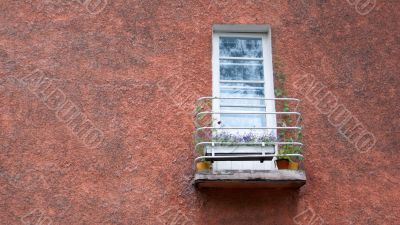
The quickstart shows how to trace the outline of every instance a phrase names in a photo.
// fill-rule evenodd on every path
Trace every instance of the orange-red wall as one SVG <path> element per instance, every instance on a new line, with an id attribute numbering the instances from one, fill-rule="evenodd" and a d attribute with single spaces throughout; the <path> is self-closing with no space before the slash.
<path id="1" fill-rule="evenodd" d="M 368 14 L 346 1 L 301 0 L 279 1 L 275 0 L 221 1 L 137 1 L 107 0 L 103 10 L 93 11 L 89 1 L 26 1 L 2 0 L 0 7 L 0 224 L 32 224 L 49 221 L 55 224 L 230 224 L 277 224 L 308 224 L 312 215 L 317 224 L 398 224 L 400 212 L 399 201 L 399 119 L 400 1 L 376 0 L 376 6 Z M 211 25 L 224 23 L 243 24 L 268 24 L 272 25 L 273 53 L 274 61 L 283 64 L 282 70 L 287 76 L 286 86 L 289 96 L 302 98 L 307 184 L 298 191 L 242 191 L 216 190 L 199 192 L 190 184 L 193 176 L 192 121 L 191 112 L 195 98 L 211 95 Z M 329 90 L 378 141 L 368 153 L 362 153 L 340 133 L 316 107 L 299 92 L 293 84 L 298 77 L 310 73 Z M 85 140 L 84 133 L 59 114 L 57 102 L 68 101 L 90 122 L 89 126 L 99 140 Z M 51 78 L 51 89 L 35 87 L 30 78 L 37 76 Z M 48 102 L 49 90 L 57 90 L 59 98 L 54 97 L 54 102 Z"/>

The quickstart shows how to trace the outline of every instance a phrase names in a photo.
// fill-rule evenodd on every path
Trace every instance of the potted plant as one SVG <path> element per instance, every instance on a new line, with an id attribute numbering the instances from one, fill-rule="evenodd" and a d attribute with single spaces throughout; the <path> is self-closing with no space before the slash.
<path id="1" fill-rule="evenodd" d="M 289 167 L 289 162 L 290 164 L 289 157 L 283 156 L 279 156 L 275 162 L 278 168 L 278 169 L 282 170 L 280 169 L 288 169 Z M 285 154 L 281 151 L 278 153 L 283 154 Z"/>
<path id="2" fill-rule="evenodd" d="M 296 170 L 299 168 L 299 164 L 298 162 L 293 160 L 293 157 L 287 156 L 278 156 L 276 162 L 278 169 L 287 169 Z M 285 154 L 301 154 L 302 152 L 301 146 L 297 145 L 283 145 L 279 151 L 279 153 L 280 155 Z M 302 160 L 302 158 L 297 159 L 300 160 Z"/>
<path id="3" fill-rule="evenodd" d="M 196 170 L 200 172 L 203 171 L 210 170 L 213 163 L 207 160 L 203 159 L 197 162 L 196 163 Z M 200 145 L 196 150 L 199 155 L 204 156 L 206 150 L 204 145 Z M 195 143 L 200 142 L 201 142 L 201 138 L 197 138 L 195 142 Z"/>
<path id="4" fill-rule="evenodd" d="M 296 170 L 299 168 L 299 161 L 301 161 L 304 159 L 301 157 L 295 157 L 296 161 L 294 161 L 293 157 L 289 157 L 289 169 Z M 302 154 L 303 152 L 301 146 L 297 145 L 291 145 L 290 150 L 291 154 Z"/>
<path id="5" fill-rule="evenodd" d="M 196 163 L 196 170 L 200 172 L 203 171 L 208 170 L 212 169 L 211 168 L 212 163 L 209 161 L 203 160 Z"/>

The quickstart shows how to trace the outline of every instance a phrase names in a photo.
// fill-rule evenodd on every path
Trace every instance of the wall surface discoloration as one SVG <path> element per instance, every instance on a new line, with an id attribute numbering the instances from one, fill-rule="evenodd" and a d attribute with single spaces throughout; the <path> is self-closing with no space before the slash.
<path id="1" fill-rule="evenodd" d="M 2 0 L 0 7 L 0 224 L 37 224 L 49 220 L 54 224 L 247 224 L 309 224 L 307 219 L 295 217 L 310 208 L 315 218 L 328 224 L 396 224 L 400 221 L 399 166 L 400 131 L 399 80 L 400 40 L 400 1 L 377 0 L 374 9 L 363 16 L 347 1 L 277 0 L 221 1 L 217 0 L 185 1 L 108 0 L 100 13 L 78 1 L 27 0 L 23 1 Z M 283 63 L 282 70 L 287 76 L 288 96 L 305 98 L 292 85 L 300 75 L 311 74 L 328 88 L 349 111 L 376 137 L 377 143 L 368 153 L 361 153 L 306 99 L 302 103 L 307 180 L 307 184 L 298 191 L 244 191 L 213 190 L 198 192 L 190 185 L 193 177 L 192 122 L 191 112 L 195 98 L 211 95 L 211 25 L 224 23 L 247 24 L 268 24 L 272 26 L 274 62 Z M 20 79 L 32 73 L 36 69 L 40 69 L 104 134 L 103 142 L 95 149 L 87 148 L 43 102 L 12 77 Z"/>

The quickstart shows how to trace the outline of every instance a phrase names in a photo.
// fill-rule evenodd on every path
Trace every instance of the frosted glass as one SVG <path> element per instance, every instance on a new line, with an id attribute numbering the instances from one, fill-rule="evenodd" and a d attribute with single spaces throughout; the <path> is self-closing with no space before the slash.
<path id="1" fill-rule="evenodd" d="M 266 116 L 263 114 L 221 114 L 220 119 L 221 123 L 219 124 L 224 127 L 247 127 L 251 128 L 256 127 L 260 127 L 265 126 L 266 123 L 265 118 L 266 120 Z M 226 107 L 222 107 L 220 108 L 221 112 L 233 112 L 231 111 L 238 112 L 265 112 L 265 108 L 252 108 Z"/>
<path id="2" fill-rule="evenodd" d="M 263 74 L 263 68 L 262 61 L 234 60 L 220 60 L 220 79 L 223 80 L 250 80 L 261 81 L 264 79 Z"/>
<path id="3" fill-rule="evenodd" d="M 220 97 L 249 98 L 265 98 L 264 88 L 264 84 L 259 81 L 264 81 L 263 60 L 258 58 L 262 58 L 262 43 L 261 38 L 220 37 L 220 57 L 242 57 L 245 59 L 219 59 L 220 71 Z M 250 128 L 259 127 L 264 127 L 266 124 L 266 118 L 265 114 L 220 114 L 220 125 L 224 127 L 246 127 Z M 265 100 L 235 99 L 222 99 L 220 103 L 220 108 L 221 112 L 265 112 Z"/>
<path id="4" fill-rule="evenodd" d="M 219 48 L 221 57 L 242 57 L 257 58 L 261 58 L 262 56 L 262 39 L 260 38 L 255 38 L 235 37 L 220 37 Z"/>

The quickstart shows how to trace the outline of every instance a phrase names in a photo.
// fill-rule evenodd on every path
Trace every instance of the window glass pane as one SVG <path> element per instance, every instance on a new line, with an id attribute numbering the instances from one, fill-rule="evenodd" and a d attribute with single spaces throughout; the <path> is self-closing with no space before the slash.
<path id="1" fill-rule="evenodd" d="M 263 90 L 264 88 L 264 84 L 262 83 L 235 83 L 237 82 L 231 83 L 225 82 L 221 82 L 220 84 L 221 88 L 235 89 L 248 90 Z"/>
<path id="2" fill-rule="evenodd" d="M 231 111 L 238 112 L 265 112 L 265 107 L 262 108 L 258 107 L 227 107 L 221 106 L 220 110 L 222 111 L 220 112 L 233 112 Z M 262 114 L 257 114 L 260 115 Z"/>
<path id="3" fill-rule="evenodd" d="M 220 60 L 220 79 L 223 80 L 248 80 L 261 81 L 264 79 L 263 74 L 263 68 L 262 61 L 244 60 Z"/>
<path id="4" fill-rule="evenodd" d="M 239 98 L 237 97 L 254 98 L 264 98 L 264 84 L 244 83 L 234 83 L 220 82 L 220 96 L 223 98 L 230 97 Z M 238 99 L 221 99 L 220 105 L 233 105 L 256 106 L 265 106 L 265 100 Z"/>
<path id="5" fill-rule="evenodd" d="M 248 83 L 253 81 L 264 82 L 263 60 L 257 60 L 257 58 L 262 58 L 262 38 L 220 37 L 220 57 L 234 57 L 255 58 L 253 59 L 219 59 L 220 68 L 220 97 L 225 98 L 265 98 L 264 87 L 264 83 Z M 239 99 L 220 99 L 220 112 L 237 112 L 238 114 L 220 114 L 221 127 L 246 127 L 250 128 L 266 126 L 266 118 L 265 114 L 239 114 L 245 112 L 265 112 L 265 100 Z M 231 82 L 223 82 L 224 80 Z"/>
<path id="6" fill-rule="evenodd" d="M 256 38 L 234 37 L 220 37 L 219 48 L 221 57 L 240 57 L 261 58 L 262 56 L 262 39 L 260 38 Z"/>
<path id="7" fill-rule="evenodd" d="M 220 105 L 223 106 L 237 106 L 256 107 L 266 107 L 266 102 L 268 105 L 268 101 L 260 100 L 241 99 L 221 99 L 220 101 Z"/>
<path id="8" fill-rule="evenodd" d="M 265 125 L 265 119 L 266 119 L 265 115 L 221 115 L 220 120 L 221 118 L 221 125 L 228 127 L 247 127 L 251 128 L 258 127 L 264 127 Z"/>
<path id="9" fill-rule="evenodd" d="M 266 123 L 266 116 L 263 114 L 221 114 L 220 119 L 220 125 L 223 127 L 247 127 L 251 128 L 256 127 L 264 127 Z M 241 110 L 234 109 L 230 109 L 223 107 L 221 107 L 221 111 L 234 111 L 236 112 Z M 249 108 L 246 108 L 245 111 L 250 112 Z M 258 111 L 265 111 L 263 110 L 255 110 Z"/>
<path id="10" fill-rule="evenodd" d="M 221 87 L 220 93 L 222 98 L 227 97 L 249 97 L 260 98 L 264 97 L 264 92 L 263 88 L 251 88 L 245 89 L 234 87 Z"/>
<path id="11" fill-rule="evenodd" d="M 255 87 L 256 88 L 264 88 L 264 83 L 250 83 L 234 82 L 222 82 L 219 84 L 223 87 L 243 87 L 244 89 L 249 88 Z"/>

